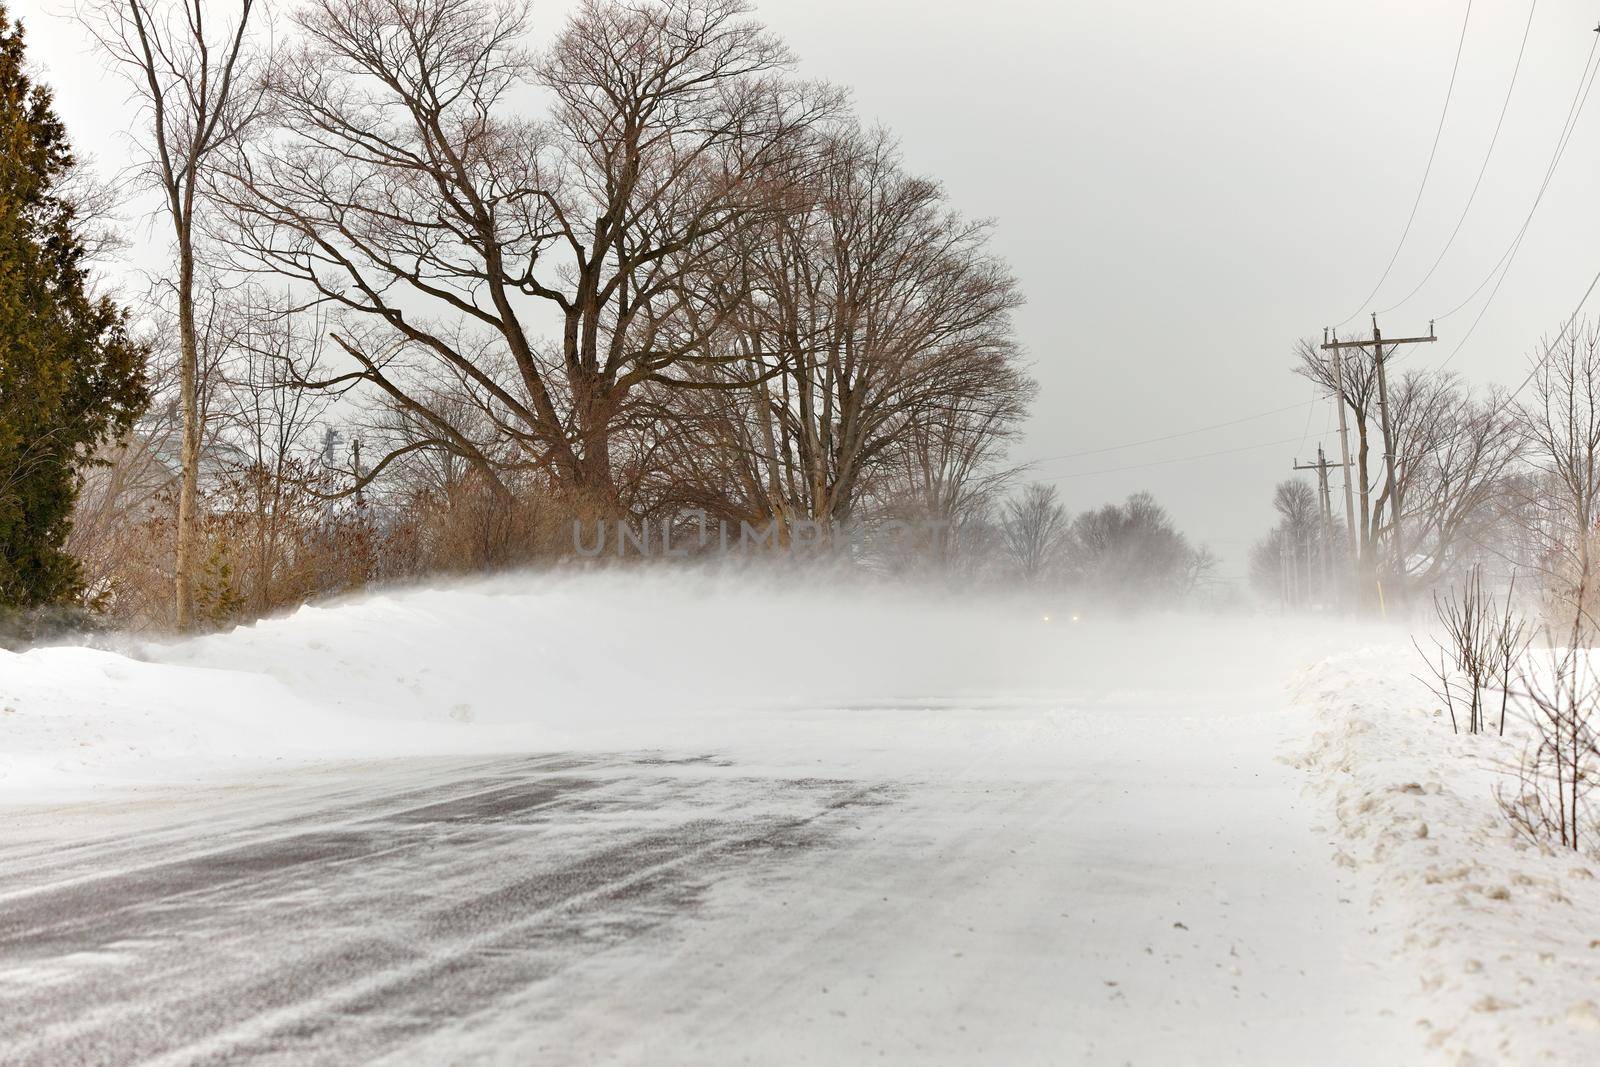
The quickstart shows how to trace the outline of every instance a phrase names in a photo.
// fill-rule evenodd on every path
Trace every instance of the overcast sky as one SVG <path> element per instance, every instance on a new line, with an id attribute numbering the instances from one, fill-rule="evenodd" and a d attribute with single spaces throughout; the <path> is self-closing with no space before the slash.
<path id="1" fill-rule="evenodd" d="M 1289 371 L 1292 344 L 1355 312 L 1389 262 L 1415 198 L 1443 105 L 1467 0 L 1234 0 L 1214 6 L 1179 0 L 760 0 L 757 13 L 801 55 L 801 72 L 852 88 L 860 115 L 898 132 L 910 167 L 943 180 L 957 208 L 997 220 L 996 245 L 1018 274 L 1029 301 L 1017 322 L 1042 390 L 1018 460 L 1103 449 L 1296 405 L 1292 410 L 1173 440 L 1039 464 L 1036 477 L 1056 483 L 1073 511 L 1148 489 L 1172 510 L 1183 529 L 1224 556 L 1227 574 L 1243 574 L 1243 550 L 1271 525 L 1271 486 L 1323 444 L 1337 454 L 1334 411 Z M 1536 196 L 1596 33 L 1593 3 L 1541 0 L 1499 140 L 1471 212 L 1442 266 L 1413 300 L 1379 318 L 1388 336 L 1422 334 L 1436 315 L 1440 340 L 1411 358 L 1430 367 L 1446 359 L 1472 325 L 1493 283 L 1460 313 L 1441 318 L 1479 285 L 1514 237 Z M 1477 384 L 1518 382 L 1541 335 L 1558 331 L 1600 265 L 1595 188 L 1600 101 L 1590 101 L 1503 286 L 1450 366 Z M 1474 3 L 1439 151 L 1409 238 L 1374 307 L 1393 305 L 1422 278 L 1457 222 L 1488 148 L 1530 9 L 1521 0 Z M 29 26 L 30 50 L 52 84 L 77 146 L 110 163 L 126 152 L 115 136 L 130 124 L 122 87 L 104 77 L 62 0 L 9 0 Z M 552 33 L 573 3 L 545 0 L 533 9 L 542 34 Z M 1170 459 L 1263 445 L 1182 463 Z"/>

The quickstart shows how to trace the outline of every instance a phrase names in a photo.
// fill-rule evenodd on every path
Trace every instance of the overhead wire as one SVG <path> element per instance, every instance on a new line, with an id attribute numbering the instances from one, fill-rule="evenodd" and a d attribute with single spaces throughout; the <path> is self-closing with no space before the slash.
<path id="1" fill-rule="evenodd" d="M 1500 414 L 1535 378 L 1549 360 L 1551 355 L 1571 330 L 1583 308 L 1600 285 L 1600 271 L 1596 272 L 1584 293 L 1558 333 L 1548 344 L 1516 388 L 1499 398 L 1499 406 L 1484 413 L 1484 418 Z M 1473 432 L 1475 425 L 1482 420 L 1473 420 L 1448 434 L 1435 445 L 1435 449 L 1447 447 L 1454 443 L 1464 433 Z"/>
<path id="2" fill-rule="evenodd" d="M 1488 147 L 1467 200 L 1447 240 L 1432 264 L 1413 289 L 1398 301 L 1376 312 L 1381 315 L 1394 311 L 1414 297 L 1433 276 L 1455 242 L 1470 212 L 1483 181 L 1497 144 L 1519 75 L 1538 2 L 1532 0 L 1511 76 Z"/>
<path id="3" fill-rule="evenodd" d="M 1465 344 L 1499 290 L 1565 152 L 1600 68 L 1594 62 L 1600 39 L 1593 42 L 1560 135 L 1535 199 L 1514 239 L 1490 271 L 1466 299 L 1436 319 L 1441 320 L 1455 314 L 1472 301 L 1498 272 L 1499 278 L 1471 327 L 1440 366 L 1446 365 Z M 1431 279 L 1455 242 L 1476 199 L 1501 134 L 1523 61 L 1539 0 L 1532 0 L 1514 65 L 1491 138 L 1469 196 L 1444 246 L 1421 280 L 1399 301 L 1376 313 L 1384 314 L 1403 306 Z M 1472 8 L 1469 0 L 1464 15 L 1443 105 L 1418 191 L 1396 247 L 1373 289 L 1359 307 L 1335 326 L 1343 326 L 1367 308 L 1390 275 L 1409 237 L 1434 166 L 1458 75 Z M 1319 397 L 1302 404 L 1293 404 L 1202 427 L 1121 444 L 1046 457 L 1032 461 L 1028 466 L 1096 455 L 1173 440 L 1239 424 L 1305 406 L 1309 408 L 1324 399 Z M 1249 451 L 1299 441 L 1302 448 L 1309 437 L 1312 412 L 1308 411 L 1306 426 L 1301 436 L 1148 462 L 1058 475 L 1060 479 L 1083 477 L 1163 466 Z M 1518 387 L 1505 398 L 1508 404 L 1534 377 L 1571 326 L 1600 281 L 1598 272 L 1571 317 Z"/>
<path id="4" fill-rule="evenodd" d="M 1055 480 L 1059 480 L 1157 467 L 1249 451 L 1300 441 L 1302 437 L 1291 437 L 1282 439 L 1168 459 L 1089 471 L 1074 472 L 1066 474 L 1053 476 Z"/>
<path id="5" fill-rule="evenodd" d="M 1308 435 L 1308 431 L 1299 436 L 1216 450 L 1210 452 L 1096 470 L 1076 472 L 1055 476 L 1059 480 L 1151 468 L 1240 453 L 1299 441 L 1303 445 Z M 1600 271 L 1597 271 L 1580 299 L 1556 336 L 1545 347 L 1543 352 L 1517 387 L 1507 394 L 1501 401 L 1502 405 L 1508 405 L 1531 383 L 1572 328 L 1585 305 L 1600 285 Z M 1227 423 L 1217 424 L 1209 428 L 1231 425 L 1270 414 L 1294 409 L 1303 405 L 1297 404 Z M 1203 430 L 1187 431 L 1182 434 L 1170 435 L 1165 439 L 1204 431 Z M 1453 434 L 1440 444 L 1447 444 L 1454 439 Z M 1324 398 L 1319 397 L 1307 403 L 1306 407 Z M 1113 450 L 1120 447 L 1133 447 L 1129 446 L 1113 446 Z"/>
<path id="6" fill-rule="evenodd" d="M 1596 49 L 1600 47 L 1600 34 L 1594 41 L 1560 137 L 1536 196 L 1520 227 L 1505 251 L 1484 278 L 1463 301 L 1435 319 L 1440 322 L 1465 308 L 1492 278 L 1495 284 L 1468 328 L 1438 367 L 1442 369 L 1450 363 L 1472 337 L 1504 283 L 1530 227 L 1535 214 L 1551 183 L 1555 172 L 1569 145 L 1600 68 L 1595 62 Z"/>
<path id="7" fill-rule="evenodd" d="M 1120 444 L 1039 458 L 1030 462 L 1028 466 L 1095 455 L 1178 439 L 1236 425 L 1315 404 L 1315 400 L 1288 405 L 1197 428 Z"/>
<path id="8" fill-rule="evenodd" d="M 1452 98 L 1473 4 L 1469 0 L 1464 16 L 1445 97 L 1432 145 L 1421 181 L 1408 218 L 1390 260 L 1370 293 L 1356 309 L 1336 324 L 1335 328 L 1341 327 L 1367 309 L 1389 276 L 1410 233 L 1431 174 Z"/>
<path id="9" fill-rule="evenodd" d="M 1556 337 L 1546 347 L 1544 352 L 1518 386 L 1507 395 L 1505 402 L 1509 404 L 1531 382 L 1548 361 L 1555 348 L 1572 328 L 1584 306 L 1600 283 L 1600 271 L 1597 272 L 1579 302 Z"/>
<path id="10" fill-rule="evenodd" d="M 1436 369 L 1442 369 L 1452 361 L 1475 332 L 1503 283 L 1536 213 L 1571 140 L 1600 70 L 1595 58 L 1600 48 L 1600 34 L 1592 43 L 1556 144 L 1537 193 L 1519 228 L 1505 250 L 1478 284 L 1461 302 L 1442 314 L 1434 317 L 1435 322 L 1444 321 L 1468 306 L 1491 280 L 1495 281 L 1494 287 L 1470 325 Z M 1397 362 L 1416 353 L 1406 352 L 1389 357 L 1391 362 Z"/>
<path id="11" fill-rule="evenodd" d="M 1308 403 L 1308 407 L 1305 424 L 1299 448 L 1303 450 L 1306 442 L 1309 438 L 1312 421 L 1315 411 L 1315 404 L 1321 397 L 1314 396 L 1311 402 Z"/>
<path id="12" fill-rule="evenodd" d="M 1529 225 L 1550 183 L 1557 165 L 1563 155 L 1594 80 L 1595 73 L 1600 70 L 1594 66 L 1596 53 L 1600 48 L 1600 34 L 1593 41 L 1559 137 L 1537 194 L 1516 236 L 1485 277 L 1467 297 L 1443 314 L 1434 316 L 1437 321 L 1444 321 L 1457 313 L 1471 302 L 1499 269 Z"/>

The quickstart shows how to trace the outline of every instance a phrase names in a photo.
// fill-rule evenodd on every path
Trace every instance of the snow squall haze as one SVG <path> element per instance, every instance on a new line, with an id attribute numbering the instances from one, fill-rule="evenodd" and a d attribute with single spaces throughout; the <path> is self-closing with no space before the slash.
<path id="1" fill-rule="evenodd" d="M 1241 690 L 1276 693 L 1288 669 L 1349 628 L 1285 621 L 1156 614 L 1118 621 L 1045 598 L 972 595 L 856 580 L 843 585 L 780 575 L 644 570 L 508 576 L 447 587 L 414 589 L 313 606 L 226 633 L 171 643 L 120 641 L 113 649 L 47 648 L 4 656 L 10 738 L 0 787 L 128 774 L 171 758 L 193 770 L 218 761 L 503 750 L 508 746 L 759 746 L 777 741 L 773 731 L 808 729 L 807 712 L 840 713 L 858 729 L 898 706 L 994 704 L 1022 697 L 1048 723 L 1055 711 L 1078 705 L 1105 707 L 1161 694 L 1230 699 Z"/>

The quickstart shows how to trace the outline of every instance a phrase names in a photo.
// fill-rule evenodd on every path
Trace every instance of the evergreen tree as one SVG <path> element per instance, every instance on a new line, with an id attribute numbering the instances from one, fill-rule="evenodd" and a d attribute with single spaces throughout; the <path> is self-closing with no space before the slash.
<path id="1" fill-rule="evenodd" d="M 72 204 L 60 192 L 73 161 L 64 126 L 55 114 L 49 89 L 32 82 L 25 67 L 23 30 L 0 0 L 0 608 L 29 608 L 67 600 L 79 590 L 78 568 L 64 549 L 78 486 L 77 470 L 107 438 L 126 432 L 147 400 L 142 350 L 129 339 L 125 313 L 108 299 L 91 294 L 85 255 Z"/>

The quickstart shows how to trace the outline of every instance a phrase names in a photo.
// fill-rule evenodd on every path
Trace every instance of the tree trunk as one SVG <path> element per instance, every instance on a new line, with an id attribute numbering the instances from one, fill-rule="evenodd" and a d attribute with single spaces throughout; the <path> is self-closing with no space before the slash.
<path id="1" fill-rule="evenodd" d="M 615 481 L 610 447 L 617 405 L 606 384 L 593 375 L 585 375 L 573 388 L 579 435 L 572 474 L 579 501 L 586 507 L 596 509 L 601 517 L 612 517 L 621 514 L 623 503 Z"/>
<path id="2" fill-rule="evenodd" d="M 189 632 L 193 624 L 193 588 L 200 437 L 198 393 L 198 346 L 194 308 L 194 259 L 189 234 L 180 229 L 178 313 L 181 349 L 180 384 L 182 420 L 181 435 L 181 471 L 178 507 L 175 572 L 176 626 L 179 632 Z"/>

